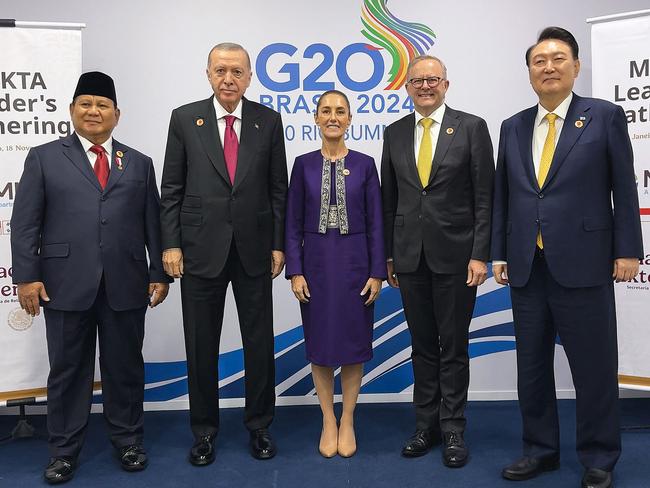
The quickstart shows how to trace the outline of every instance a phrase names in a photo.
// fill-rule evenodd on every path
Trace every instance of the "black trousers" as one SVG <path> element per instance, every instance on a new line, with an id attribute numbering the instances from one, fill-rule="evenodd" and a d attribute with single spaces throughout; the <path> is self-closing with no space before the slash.
<path id="1" fill-rule="evenodd" d="M 405 314 L 412 341 L 412 362 L 414 377 L 413 401 L 416 409 L 416 429 L 451 431 L 464 431 L 466 423 L 464 415 L 469 382 L 468 332 L 477 292 L 476 287 L 466 286 L 467 274 L 442 274 L 432 272 L 427 265 L 423 252 L 418 269 L 412 273 L 402 273 L 398 275 Z"/>
<path id="2" fill-rule="evenodd" d="M 219 426 L 218 356 L 227 287 L 231 282 L 236 303 L 244 352 L 245 380 L 245 425 L 250 430 L 268 427 L 273 420 L 275 401 L 275 376 L 272 296 L 272 284 L 269 254 L 269 272 L 259 276 L 248 276 L 243 268 L 233 240 L 227 262 L 221 274 L 212 280 L 185 274 L 181 280 L 181 292 L 187 361 L 191 427 L 195 437 L 217 434 Z"/>
<path id="3" fill-rule="evenodd" d="M 555 281 L 543 257 L 538 254 L 534 260 L 530 279 L 524 287 L 511 287 L 511 293 L 516 337 L 519 403 L 523 419 L 523 449 L 526 456 L 541 456 L 559 453 L 559 429 L 554 374 L 554 356 L 556 334 L 560 338 L 567 356 L 576 392 L 577 426 L 577 451 L 580 462 L 585 466 L 611 471 L 620 455 L 621 443 L 619 423 L 617 371 L 618 367 L 616 323 L 613 286 L 611 282 L 600 286 L 581 288 L 565 288 Z"/>
<path id="4" fill-rule="evenodd" d="M 99 358 L 102 386 L 103 410 L 113 445 L 117 448 L 142 443 L 143 435 L 144 364 L 142 352 L 146 306 L 137 309 L 117 312 L 109 307 L 102 280 L 95 302 L 89 310 L 79 312 L 55 310 L 45 307 L 46 332 L 50 369 L 48 380 L 47 420 L 50 453 L 52 457 L 67 456 L 77 457 L 84 440 L 92 399 L 97 333 L 99 334 Z"/>

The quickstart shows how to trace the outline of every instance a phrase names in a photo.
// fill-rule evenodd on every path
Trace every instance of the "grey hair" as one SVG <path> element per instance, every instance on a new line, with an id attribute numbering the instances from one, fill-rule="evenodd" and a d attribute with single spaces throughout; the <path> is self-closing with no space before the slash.
<path id="1" fill-rule="evenodd" d="M 243 51 L 246 55 L 249 71 L 251 68 L 250 54 L 240 45 L 236 43 L 228 42 L 224 42 L 215 45 L 210 51 L 208 55 L 207 62 L 207 66 L 209 70 L 210 66 L 210 62 L 211 54 L 215 51 Z"/>
<path id="2" fill-rule="evenodd" d="M 421 61 L 428 60 L 437 61 L 441 66 L 443 70 L 443 77 L 447 80 L 447 70 L 446 66 L 443 61 L 439 58 L 434 56 L 428 55 L 420 55 L 413 58 L 409 63 L 407 67 L 407 75 L 413 67 L 416 64 Z"/>

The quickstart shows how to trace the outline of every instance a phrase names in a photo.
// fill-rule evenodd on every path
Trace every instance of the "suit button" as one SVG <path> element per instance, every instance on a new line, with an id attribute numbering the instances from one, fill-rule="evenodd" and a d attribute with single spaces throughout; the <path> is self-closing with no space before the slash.
<path id="1" fill-rule="evenodd" d="M 418 220 L 421 220 L 422 219 L 422 215 L 418 215 Z"/>
<path id="2" fill-rule="evenodd" d="M 540 221 L 541 220 L 537 219 L 536 218 L 535 223 L 539 225 Z"/>
<path id="3" fill-rule="evenodd" d="M 103 242 L 100 242 L 99 245 L 100 248 L 103 248 Z"/>
<path id="4" fill-rule="evenodd" d="M 424 190 L 420 193 L 424 196 L 428 195 L 427 194 L 426 190 Z"/>
<path id="5" fill-rule="evenodd" d="M 233 194 L 230 198 L 231 201 L 235 201 L 235 197 Z"/>
<path id="6" fill-rule="evenodd" d="M 107 219 L 101 219 L 101 223 L 105 225 L 106 223 L 107 225 Z"/>
<path id="7" fill-rule="evenodd" d="M 105 201 L 106 199 L 106 198 L 103 194 L 100 198 L 101 201 Z"/>
<path id="8" fill-rule="evenodd" d="M 543 193 L 539 193 L 538 196 L 539 199 L 543 199 L 544 198 L 544 194 Z"/>

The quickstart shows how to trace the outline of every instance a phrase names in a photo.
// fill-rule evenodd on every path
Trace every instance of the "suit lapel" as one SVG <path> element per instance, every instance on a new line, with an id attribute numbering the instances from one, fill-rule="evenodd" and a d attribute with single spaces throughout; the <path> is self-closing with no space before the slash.
<path id="1" fill-rule="evenodd" d="M 100 192 L 102 191 L 101 187 L 97 178 L 92 168 L 91 168 L 89 160 L 85 153 L 77 135 L 73 134 L 62 140 L 63 150 L 64 154 L 89 182 Z"/>
<path id="2" fill-rule="evenodd" d="M 588 111 L 590 108 L 584 99 L 574 94 L 565 119 L 563 124 L 561 133 L 554 154 L 550 169 L 543 187 L 548 186 L 555 176 L 566 159 L 568 154 L 591 121 L 591 117 Z"/>
<path id="3" fill-rule="evenodd" d="M 457 132 L 457 130 L 460 124 L 460 117 L 456 111 L 448 107 L 446 107 L 439 133 L 435 152 L 432 163 L 432 167 L 427 187 L 432 182 Z"/>
<path id="4" fill-rule="evenodd" d="M 234 185 L 236 187 L 241 184 L 252 165 L 254 161 L 259 134 L 262 129 L 260 116 L 254 106 L 245 99 L 243 99 L 241 128 L 240 136 Z"/>
<path id="5" fill-rule="evenodd" d="M 396 140 L 401 141 L 402 151 L 406 158 L 401 158 L 398 160 L 407 166 L 403 168 L 404 174 L 415 184 L 421 187 L 421 183 L 419 177 L 417 169 L 417 163 L 415 158 L 414 147 L 415 121 L 415 115 L 413 113 L 403 119 L 403 123 L 396 127 L 398 133 L 396 136 Z"/>
<path id="6" fill-rule="evenodd" d="M 113 140 L 113 153 L 111 156 L 109 178 L 105 189 L 105 193 L 109 192 L 117 183 L 124 173 L 130 160 L 128 148 L 114 139 Z M 118 151 L 122 155 L 118 157 Z"/>
<path id="7" fill-rule="evenodd" d="M 539 187 L 536 176 L 532 156 L 532 143 L 534 123 L 537 112 L 537 107 L 535 106 L 525 111 L 521 116 L 521 123 L 516 128 L 521 160 L 531 185 L 539 191 Z"/>
<path id="8" fill-rule="evenodd" d="M 213 96 L 206 100 L 202 111 L 195 113 L 193 123 L 206 153 L 212 164 L 221 177 L 230 185 L 230 179 L 226 169 L 222 143 L 220 137 L 213 102 Z"/>

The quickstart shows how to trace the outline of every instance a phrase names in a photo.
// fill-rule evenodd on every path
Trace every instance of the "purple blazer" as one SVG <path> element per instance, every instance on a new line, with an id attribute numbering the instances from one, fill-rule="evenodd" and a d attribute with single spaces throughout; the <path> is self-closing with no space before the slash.
<path id="1" fill-rule="evenodd" d="M 374 158 L 350 149 L 345 159 L 345 169 L 350 172 L 345 177 L 345 204 L 348 222 L 347 234 L 365 233 L 367 237 L 370 277 L 386 278 L 386 260 L 383 239 L 383 227 L 380 185 Z M 323 161 L 320 149 L 297 157 L 293 166 L 289 188 L 286 215 L 286 235 L 285 252 L 287 277 L 298 274 L 303 274 L 303 233 L 318 233 L 321 213 L 321 192 Z"/>

